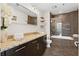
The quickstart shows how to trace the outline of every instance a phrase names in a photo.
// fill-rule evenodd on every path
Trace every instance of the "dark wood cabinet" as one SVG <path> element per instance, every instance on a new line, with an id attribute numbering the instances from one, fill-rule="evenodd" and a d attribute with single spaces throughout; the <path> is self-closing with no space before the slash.
<path id="1" fill-rule="evenodd" d="M 25 48 L 26 48 L 25 44 L 18 46 L 10 49 L 1 53 L 2 56 L 14 56 L 25 55 Z"/>
<path id="2" fill-rule="evenodd" d="M 38 41 L 39 40 L 36 40 L 32 41 L 28 43 L 27 42 L 26 48 L 26 52 L 25 50 L 26 54 L 25 55 L 29 56 L 33 56 L 38 55 L 38 50 L 37 49 L 38 45 L 37 47 Z"/>
<path id="3" fill-rule="evenodd" d="M 39 55 L 43 55 L 44 51 L 45 53 L 46 45 L 46 36 L 41 37 L 39 39 L 39 44 L 40 42 L 39 47 Z"/>
<path id="4" fill-rule="evenodd" d="M 25 43 L 16 47 L 10 49 L 1 53 L 2 56 L 39 56 L 43 55 L 44 52 L 46 48 L 46 36 L 42 36 L 42 37 L 36 39 L 27 43 Z"/>
<path id="5" fill-rule="evenodd" d="M 46 36 L 43 36 L 33 41 L 27 43 L 26 48 L 26 52 L 25 50 L 26 54 L 24 55 L 31 56 L 39 56 L 43 55 L 44 51 L 45 53 L 46 45 Z"/>

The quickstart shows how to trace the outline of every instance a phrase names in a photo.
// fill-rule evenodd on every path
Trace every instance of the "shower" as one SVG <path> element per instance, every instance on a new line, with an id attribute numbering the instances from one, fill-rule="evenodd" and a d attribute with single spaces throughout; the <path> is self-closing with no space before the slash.
<path id="1" fill-rule="evenodd" d="M 77 20 L 78 16 L 77 11 L 73 11 L 73 12 L 62 14 L 56 15 L 52 18 L 51 19 L 51 38 L 53 38 L 66 39 L 73 40 L 73 36 L 74 34 L 78 34 L 78 18 Z"/>
<path id="2" fill-rule="evenodd" d="M 57 17 L 55 18 L 51 18 L 51 34 L 56 35 L 62 35 L 62 24 L 61 17 Z"/>

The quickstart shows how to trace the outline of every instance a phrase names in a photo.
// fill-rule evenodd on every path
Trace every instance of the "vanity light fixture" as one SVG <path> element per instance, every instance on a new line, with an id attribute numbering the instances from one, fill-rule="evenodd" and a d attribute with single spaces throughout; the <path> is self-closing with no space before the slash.
<path id="1" fill-rule="evenodd" d="M 57 8 L 56 4 L 54 7 Z"/>
<path id="2" fill-rule="evenodd" d="M 44 22 L 44 20 L 45 22 L 44 17 L 40 17 L 42 20 L 39 22 Z"/>
<path id="3" fill-rule="evenodd" d="M 62 5 L 64 6 L 66 4 L 63 3 Z"/>
<path id="4" fill-rule="evenodd" d="M 42 19 L 44 19 L 44 17 L 39 17 Z"/>
<path id="5" fill-rule="evenodd" d="M 44 17 L 40 17 L 42 20 L 39 22 L 45 22 Z"/>

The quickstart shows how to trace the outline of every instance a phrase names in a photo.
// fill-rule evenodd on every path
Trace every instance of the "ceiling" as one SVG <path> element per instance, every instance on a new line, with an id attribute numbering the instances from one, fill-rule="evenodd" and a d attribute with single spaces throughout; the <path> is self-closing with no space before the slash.
<path id="1" fill-rule="evenodd" d="M 18 3 L 9 3 L 9 5 L 22 12 L 27 15 L 29 15 L 34 17 L 38 16 L 33 12 L 29 10 L 29 9 L 22 5 Z M 27 4 L 26 3 L 26 5 L 27 5 Z"/>
<path id="2" fill-rule="evenodd" d="M 67 13 L 72 11 L 76 11 L 78 8 L 78 4 L 76 3 L 31 3 L 32 6 L 37 8 L 38 9 L 43 13 L 44 12 L 49 11 L 53 14 L 55 15 L 65 13 Z"/>

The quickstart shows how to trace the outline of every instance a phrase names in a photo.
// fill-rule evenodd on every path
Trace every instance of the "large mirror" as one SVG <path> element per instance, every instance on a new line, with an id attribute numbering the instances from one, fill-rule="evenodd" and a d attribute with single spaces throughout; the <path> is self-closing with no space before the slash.
<path id="1" fill-rule="evenodd" d="M 18 33 L 24 34 L 25 33 L 33 32 L 37 30 L 36 28 L 37 27 L 33 25 L 37 25 L 37 14 L 30 9 L 29 9 L 27 5 L 29 4 L 27 3 L 24 4 L 23 2 L 24 5 L 23 5 L 19 3 L 3 3 L 1 4 L 0 5 L 0 18 L 1 16 L 0 21 L 0 30 L 1 28 L 0 35 L 1 37 L 0 42 L 3 42 L 7 40 L 8 35 L 14 35 Z M 34 30 L 29 30 L 32 28 Z"/>
<path id="2" fill-rule="evenodd" d="M 1 19 L 2 19 L 1 24 L 1 29 L 6 29 L 10 23 L 11 24 L 12 22 L 16 23 L 25 24 L 37 25 L 37 17 L 36 13 L 33 12 L 26 7 L 27 5 L 29 4 L 25 4 L 26 6 L 24 6 L 20 3 L 9 3 L 7 4 L 2 4 L 3 8 L 2 6 L 1 13 L 2 13 L 1 16 L 2 14 Z M 20 17 L 21 15 L 21 19 Z M 25 19 L 25 17 L 26 17 L 26 18 Z"/>
<path id="3" fill-rule="evenodd" d="M 23 5 L 19 3 L 14 3 L 16 4 L 8 4 L 12 6 L 13 6 L 13 7 L 18 9 L 25 14 L 27 19 L 26 19 L 24 23 L 27 22 L 27 24 L 36 25 L 37 25 L 37 17 L 36 13 L 35 13 L 30 10 L 25 6 L 24 5 L 23 3 Z M 12 20 L 15 21 L 16 21 L 18 17 L 15 15 L 14 14 Z M 28 4 L 24 4 L 26 5 L 28 5 Z"/>

